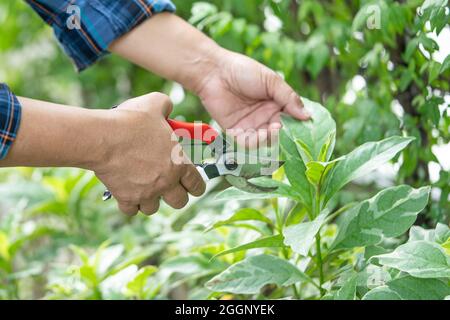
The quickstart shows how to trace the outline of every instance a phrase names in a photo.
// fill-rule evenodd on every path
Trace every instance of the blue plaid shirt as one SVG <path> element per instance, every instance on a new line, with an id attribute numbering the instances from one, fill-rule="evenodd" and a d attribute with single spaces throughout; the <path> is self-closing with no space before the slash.
<path id="1" fill-rule="evenodd" d="M 41 18 L 53 28 L 55 35 L 65 52 L 72 60 L 79 71 L 84 70 L 108 53 L 107 49 L 111 43 L 156 13 L 166 11 L 173 12 L 175 7 L 170 0 L 26 0 L 29 5 L 39 14 Z M 0 83 L 0 160 L 6 157 L 8 151 L 16 137 L 20 122 L 21 108 L 19 102 L 6 85 Z"/>

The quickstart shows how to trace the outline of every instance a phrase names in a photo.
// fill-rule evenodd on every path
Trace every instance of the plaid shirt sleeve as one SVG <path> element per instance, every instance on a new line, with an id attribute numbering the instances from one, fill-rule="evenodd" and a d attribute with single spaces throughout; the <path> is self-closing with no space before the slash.
<path id="1" fill-rule="evenodd" d="M 5 158 L 10 148 L 16 137 L 19 126 L 21 113 L 21 107 L 19 102 L 14 94 L 10 90 L 7 85 L 0 83 L 0 160 Z"/>
<path id="2" fill-rule="evenodd" d="M 26 0 L 29 5 L 38 13 L 45 22 L 52 26 L 56 37 L 59 41 L 67 55 L 72 59 L 79 71 L 86 69 L 100 58 L 108 53 L 107 49 L 111 43 L 153 15 L 163 11 L 173 12 L 176 8 L 170 0 Z"/>

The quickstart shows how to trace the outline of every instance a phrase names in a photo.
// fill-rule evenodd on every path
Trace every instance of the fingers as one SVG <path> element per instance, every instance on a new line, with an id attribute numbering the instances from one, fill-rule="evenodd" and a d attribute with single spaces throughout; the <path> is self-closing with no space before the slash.
<path id="1" fill-rule="evenodd" d="M 298 95 L 293 92 L 291 96 L 290 101 L 286 106 L 284 109 L 284 112 L 292 116 L 297 119 L 305 121 L 305 120 L 309 120 L 311 116 L 308 111 L 304 108 L 300 98 Z M 299 107 L 299 102 L 301 103 L 301 107 Z"/>
<path id="2" fill-rule="evenodd" d="M 119 208 L 120 211 L 129 216 L 134 216 L 138 213 L 139 209 L 138 205 L 131 204 L 123 202 L 119 202 L 118 204 Z"/>
<path id="3" fill-rule="evenodd" d="M 237 128 L 226 131 L 228 135 L 234 138 L 238 145 L 243 147 L 252 149 L 254 148 L 267 146 L 267 141 L 271 141 L 271 135 L 276 134 L 277 129 L 272 128 L 267 124 L 265 124 L 256 129 L 249 129 L 245 130 Z"/>
<path id="4" fill-rule="evenodd" d="M 300 120 L 308 120 L 310 117 L 310 115 L 304 107 L 300 97 L 294 91 L 284 80 L 283 78 L 274 72 L 269 72 L 267 81 L 268 85 L 268 92 L 269 94 L 279 106 L 283 108 L 283 111 Z"/>
<path id="5" fill-rule="evenodd" d="M 185 167 L 187 168 L 185 175 L 181 178 L 181 183 L 185 190 L 186 190 L 191 194 L 194 196 L 199 197 L 205 192 L 206 188 L 205 182 L 203 180 L 200 174 L 193 165 L 189 165 Z"/>
<path id="6" fill-rule="evenodd" d="M 160 200 L 158 199 L 151 199 L 149 200 L 143 201 L 140 205 L 140 211 L 144 214 L 149 216 L 154 214 L 158 212 L 160 205 Z"/>
<path id="7" fill-rule="evenodd" d="M 150 94 L 152 102 L 152 110 L 157 109 L 161 113 L 163 117 L 168 118 L 171 113 L 173 109 L 173 105 L 170 99 L 167 95 L 159 93 L 154 93 Z"/>
<path id="8" fill-rule="evenodd" d="M 167 192 L 164 194 L 163 199 L 168 205 L 175 209 L 180 209 L 184 207 L 188 203 L 189 199 L 186 189 L 180 184 L 179 184 L 171 190 Z"/>

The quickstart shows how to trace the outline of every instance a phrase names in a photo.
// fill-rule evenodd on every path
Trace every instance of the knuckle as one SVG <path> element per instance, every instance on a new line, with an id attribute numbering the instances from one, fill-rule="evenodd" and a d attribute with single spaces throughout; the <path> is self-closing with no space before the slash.
<path id="1" fill-rule="evenodd" d="M 168 176 L 162 184 L 161 182 L 161 189 L 164 191 L 169 192 L 175 189 L 179 183 L 180 180 L 178 176 L 173 174 L 169 176 Z"/>
<path id="2" fill-rule="evenodd" d="M 137 214 L 137 209 L 131 206 L 121 203 L 119 203 L 119 210 L 124 214 L 128 216 L 133 216 Z"/>

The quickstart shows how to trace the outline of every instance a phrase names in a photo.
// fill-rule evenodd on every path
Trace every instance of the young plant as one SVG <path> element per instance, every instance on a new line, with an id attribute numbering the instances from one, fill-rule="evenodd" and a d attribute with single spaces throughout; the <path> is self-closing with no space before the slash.
<path id="1" fill-rule="evenodd" d="M 160 288 L 149 283 L 150 278 L 158 269 L 151 265 L 147 265 L 141 268 L 137 266 L 147 259 L 152 253 L 147 250 L 137 250 L 127 253 L 124 246 L 120 244 L 116 245 L 109 245 L 108 241 L 102 244 L 93 255 L 89 256 L 85 250 L 76 246 L 71 247 L 72 251 L 78 256 L 81 261 L 81 265 L 74 265 L 68 268 L 61 274 L 53 278 L 48 286 L 50 292 L 46 298 L 49 299 L 64 299 L 69 298 L 94 300 L 95 299 L 154 299 Z"/>
<path id="2" fill-rule="evenodd" d="M 413 138 L 396 136 L 377 142 L 368 142 L 342 157 L 332 159 L 336 138 L 336 125 L 329 112 L 320 104 L 304 99 L 305 106 L 312 115 L 312 121 L 300 122 L 288 117 L 283 118 L 283 129 L 280 135 L 280 145 L 285 158 L 284 172 L 289 184 L 280 180 L 258 179 L 254 183 L 266 186 L 279 186 L 273 194 L 248 194 L 231 187 L 218 195 L 218 199 L 272 199 L 276 219 L 275 223 L 255 209 L 242 209 L 229 219 L 215 224 L 215 229 L 224 225 L 241 227 L 244 221 L 248 222 L 252 220 L 266 225 L 264 235 L 256 240 L 220 253 L 216 257 L 263 247 L 264 254 L 251 255 L 233 264 L 206 284 L 207 288 L 215 292 L 224 292 L 236 294 L 257 294 L 263 292 L 265 297 L 276 298 L 292 295 L 297 298 L 356 299 L 443 299 L 450 294 L 450 258 L 449 254 L 450 228 L 440 223 L 435 230 L 424 230 L 413 226 L 417 216 L 426 206 L 429 199 L 430 187 L 415 188 L 405 185 L 386 188 L 371 198 L 360 202 L 346 203 L 340 208 L 334 211 L 341 189 L 354 180 L 368 175 L 375 169 L 394 158 L 412 142 Z M 398 246 L 404 241 L 404 234 L 411 228 L 409 241 Z M 268 286 L 290 287 L 288 292 Z M 289 199 L 284 211 L 281 198 Z"/>

